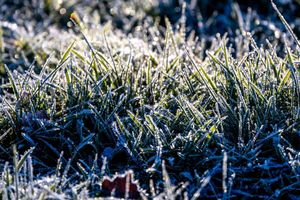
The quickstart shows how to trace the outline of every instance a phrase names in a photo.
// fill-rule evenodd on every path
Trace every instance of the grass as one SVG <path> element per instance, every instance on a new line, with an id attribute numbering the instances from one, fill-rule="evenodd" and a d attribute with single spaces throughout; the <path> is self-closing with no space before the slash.
<path id="1" fill-rule="evenodd" d="M 137 20 L 137 26 L 133 26 L 128 34 L 108 22 L 104 25 L 95 24 L 92 20 L 85 22 L 79 16 L 72 14 L 73 27 L 69 31 L 50 26 L 47 33 L 28 34 L 15 40 L 14 56 L 23 62 L 16 70 L 8 59 L 11 51 L 4 34 L 0 34 L 1 48 L 1 62 L 5 70 L 1 87 L 0 131 L 1 147 L 0 155 L 1 163 L 0 194 L 2 199 L 83 199 L 112 196 L 120 198 L 179 199 L 217 198 L 296 199 L 300 196 L 299 164 L 300 104 L 299 61 L 299 48 L 292 41 L 298 43 L 297 37 L 275 6 L 275 10 L 293 37 L 286 36 L 283 30 L 277 33 L 286 41 L 281 47 L 276 47 L 277 41 L 258 44 L 252 32 L 242 29 L 234 38 L 218 34 L 211 38 L 199 38 L 185 30 L 186 19 L 182 17 L 178 26 L 173 26 L 168 19 L 164 19 L 164 27 L 157 21 Z M 107 178 L 116 173 L 125 175 L 115 175 L 114 179 Z M 134 191 L 135 186 L 139 188 L 139 192 Z"/>

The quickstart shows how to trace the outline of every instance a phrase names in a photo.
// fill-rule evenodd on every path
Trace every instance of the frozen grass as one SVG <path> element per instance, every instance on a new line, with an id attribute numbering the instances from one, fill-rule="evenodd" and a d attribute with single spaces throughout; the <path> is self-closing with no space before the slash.
<path id="1" fill-rule="evenodd" d="M 240 33 L 234 39 L 218 34 L 211 39 L 197 37 L 186 32 L 186 18 L 182 17 L 176 29 L 165 19 L 163 28 L 158 22 L 142 19 L 127 33 L 116 28 L 109 22 L 103 25 L 81 20 L 79 16 L 72 14 L 71 18 L 74 24 L 71 30 L 63 30 L 50 26 L 47 31 L 35 34 L 17 28 L 22 39 L 15 39 L 13 44 L 4 39 L 0 40 L 2 54 L 1 63 L 5 77 L 1 86 L 0 109 L 1 168 L 0 191 L 2 199 L 84 199 L 104 196 L 131 197 L 131 184 L 138 184 L 141 198 L 171 199 L 180 198 L 224 198 L 243 198 L 270 199 L 282 198 L 297 199 L 300 195 L 300 158 L 299 154 L 300 118 L 299 47 L 297 38 L 285 20 L 284 24 L 292 37 L 277 29 L 277 37 L 285 39 L 285 45 L 278 48 L 268 40 L 264 46 L 258 45 L 250 32 L 243 25 L 243 18 L 239 18 Z M 115 172 L 122 173 L 130 169 L 139 183 L 126 183 L 127 192 L 122 192 L 118 185 L 114 191 L 104 191 L 102 183 Z M 8 59 L 22 60 L 22 68 L 9 66 Z M 12 29 L 13 23 L 1 23 L 1 27 Z M 12 49 L 10 45 L 15 45 L 14 56 L 10 57 Z"/>

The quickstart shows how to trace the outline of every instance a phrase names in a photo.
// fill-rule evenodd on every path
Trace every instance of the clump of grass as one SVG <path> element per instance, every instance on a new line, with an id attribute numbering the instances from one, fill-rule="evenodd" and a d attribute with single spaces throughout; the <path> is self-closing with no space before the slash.
<path id="1" fill-rule="evenodd" d="M 161 27 L 158 23 L 146 23 L 133 29 L 130 36 L 108 24 L 104 26 L 96 26 L 85 24 L 86 28 L 75 28 L 70 32 L 56 30 L 46 35 L 31 36 L 44 38 L 48 45 L 40 46 L 29 39 L 27 44 L 33 52 L 41 47 L 47 56 L 42 65 L 34 61 L 26 71 L 15 71 L 6 66 L 7 80 L 2 86 L 0 117 L 1 158 L 7 159 L 8 154 L 14 158 L 14 166 L 13 171 L 9 164 L 4 164 L 0 181 L 2 188 L 1 194 L 3 198 L 86 198 L 101 196 L 101 181 L 104 175 L 111 175 L 131 168 L 145 191 L 140 193 L 142 197 L 159 199 L 166 196 L 170 199 L 181 198 L 238 198 L 242 197 L 255 198 L 291 198 L 299 196 L 299 131 L 300 127 L 299 112 L 300 99 L 299 90 L 298 49 L 288 44 L 284 45 L 285 55 L 279 55 L 272 43 L 268 43 L 268 47 L 259 47 L 250 33 L 241 34 L 235 38 L 235 44 L 231 43 L 226 35 L 217 34 L 209 46 L 207 39 L 197 40 L 192 34 L 188 35 L 184 28 L 184 18 L 179 28 L 174 28 L 166 18 L 166 28 Z M 76 24 L 83 23 L 77 15 L 70 16 Z M 16 152 L 25 153 L 20 159 Z M 12 145 L 16 147 L 12 153 L 10 149 Z M 41 70 L 33 70 L 37 66 Z M 41 173 L 40 177 L 33 176 Z M 97 159 L 102 156 L 106 159 Z"/>

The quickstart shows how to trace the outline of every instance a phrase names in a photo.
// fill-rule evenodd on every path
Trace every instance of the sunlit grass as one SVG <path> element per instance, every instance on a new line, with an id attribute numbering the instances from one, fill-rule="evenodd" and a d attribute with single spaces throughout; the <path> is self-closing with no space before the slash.
<path id="1" fill-rule="evenodd" d="M 27 52 L 34 55 L 26 70 L 13 70 L 4 64 L 7 76 L 5 84 L 1 85 L 3 93 L 0 97 L 0 118 L 1 158 L 11 156 L 7 161 L 15 161 L 1 166 L 0 193 L 2 198 L 62 199 L 66 198 L 83 199 L 111 194 L 104 194 L 101 188 L 105 175 L 110 175 L 132 169 L 139 184 L 141 196 L 147 198 L 167 199 L 188 197 L 196 199 L 200 197 L 215 198 L 247 197 L 252 198 L 279 198 L 291 193 L 299 194 L 299 143 L 300 115 L 299 51 L 296 46 L 288 43 L 284 47 L 284 52 L 277 52 L 272 43 L 265 47 L 259 47 L 250 33 L 238 35 L 233 44 L 228 36 L 215 35 L 210 45 L 204 45 L 206 39 L 197 40 L 193 35 L 187 35 L 183 19 L 179 28 L 174 28 L 166 18 L 166 28 L 161 27 L 158 23 L 139 25 L 128 35 L 108 24 L 97 26 L 91 22 L 78 26 L 83 22 L 79 15 L 71 14 L 75 26 L 70 31 L 56 30 L 26 38 L 26 48 L 15 53 L 19 56 Z M 44 57 L 36 57 L 43 53 Z M 15 149 L 11 150 L 13 144 Z"/>

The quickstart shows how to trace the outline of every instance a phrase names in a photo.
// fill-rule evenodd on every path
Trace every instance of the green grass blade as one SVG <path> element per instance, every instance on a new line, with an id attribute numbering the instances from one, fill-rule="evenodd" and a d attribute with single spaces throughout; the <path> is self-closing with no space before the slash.
<path id="1" fill-rule="evenodd" d="M 271 0 L 271 3 L 274 9 L 277 13 L 280 19 L 284 25 L 295 41 L 299 48 L 300 48 L 300 43 L 297 37 L 288 23 L 278 9 L 276 5 L 273 1 L 274 0 Z"/>
<path id="2" fill-rule="evenodd" d="M 27 151 L 26 151 L 24 155 L 23 154 L 21 158 L 17 163 L 16 170 L 19 172 L 23 165 L 25 161 L 32 152 L 33 152 L 34 148 L 33 146 L 32 148 L 31 148 Z"/>
<path id="3" fill-rule="evenodd" d="M 67 58 L 72 50 L 74 45 L 76 41 L 77 40 L 73 41 L 72 43 L 67 49 L 63 55 L 61 59 L 61 62 L 64 62 Z"/>
<path id="4" fill-rule="evenodd" d="M 13 89 L 13 91 L 18 101 L 20 99 L 20 95 L 17 88 L 15 79 L 14 78 L 11 72 L 7 66 L 8 65 L 4 65 L 6 70 L 8 74 L 8 77 Z"/>
<path id="5" fill-rule="evenodd" d="M 283 88 L 287 83 L 289 80 L 291 75 L 291 71 L 289 70 L 288 69 L 284 76 L 279 85 L 278 89 L 278 93 L 282 93 L 281 92 Z"/>

